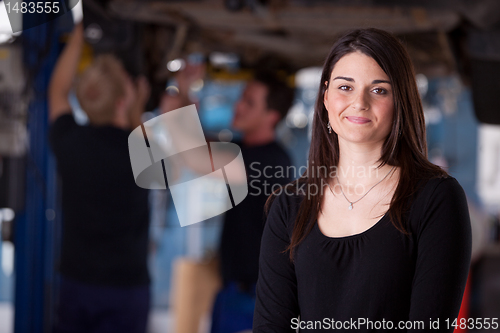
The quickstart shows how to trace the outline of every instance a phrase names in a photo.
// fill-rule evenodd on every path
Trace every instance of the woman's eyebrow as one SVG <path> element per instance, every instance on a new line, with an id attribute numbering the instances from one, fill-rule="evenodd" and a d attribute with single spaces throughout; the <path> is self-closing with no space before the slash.
<path id="1" fill-rule="evenodd" d="M 386 80 L 374 80 L 373 79 L 372 84 L 376 84 L 383 83 L 391 84 L 391 82 Z"/>
<path id="2" fill-rule="evenodd" d="M 338 76 L 333 79 L 334 80 L 340 79 L 352 82 L 356 82 L 355 81 L 353 78 L 347 77 Z"/>
<path id="3" fill-rule="evenodd" d="M 354 79 L 349 77 L 338 76 L 333 79 L 333 80 L 342 79 L 340 80 L 345 80 L 351 82 L 355 82 L 355 80 Z M 384 80 L 374 80 L 373 79 L 372 84 L 376 84 L 383 83 L 391 84 L 390 81 Z"/>

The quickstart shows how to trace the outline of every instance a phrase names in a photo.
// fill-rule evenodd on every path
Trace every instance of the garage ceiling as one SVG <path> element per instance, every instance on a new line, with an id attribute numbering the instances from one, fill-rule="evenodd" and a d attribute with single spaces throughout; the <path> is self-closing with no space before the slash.
<path id="1" fill-rule="evenodd" d="M 368 27 L 376 27 L 390 31 L 400 36 L 408 48 L 419 71 L 439 73 L 451 70 L 454 66 L 454 59 L 448 42 L 447 33 L 456 28 L 465 20 L 477 25 L 494 26 L 499 21 L 500 11 L 500 1 L 484 0 L 473 2 L 443 0 L 427 1 L 362 0 L 346 1 L 292 1 L 280 0 L 268 1 L 248 0 L 234 1 L 212 0 L 184 1 L 163 1 L 111 0 L 107 6 L 109 13 L 118 18 L 170 27 L 176 31 L 171 58 L 193 46 L 206 52 L 215 51 L 232 51 L 240 54 L 243 60 L 250 63 L 261 56 L 270 54 L 284 58 L 297 68 L 321 64 L 336 38 L 343 32 L 350 29 Z M 241 10 L 231 11 L 227 7 L 234 4 L 243 6 Z"/>

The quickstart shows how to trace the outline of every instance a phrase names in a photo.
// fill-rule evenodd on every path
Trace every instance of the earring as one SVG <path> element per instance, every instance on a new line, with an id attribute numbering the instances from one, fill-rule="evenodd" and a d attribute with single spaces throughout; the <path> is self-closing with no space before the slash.
<path id="1" fill-rule="evenodd" d="M 330 135 L 332 132 L 332 128 L 329 121 L 328 122 L 327 127 L 329 131 Z"/>

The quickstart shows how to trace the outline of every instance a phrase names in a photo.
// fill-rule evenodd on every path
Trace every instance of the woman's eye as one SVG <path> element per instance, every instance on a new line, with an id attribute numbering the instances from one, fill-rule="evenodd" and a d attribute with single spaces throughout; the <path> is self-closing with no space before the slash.
<path id="1" fill-rule="evenodd" d="M 344 85 L 342 86 L 340 86 L 339 89 L 343 91 L 347 91 L 351 90 L 351 87 Z"/>
<path id="2" fill-rule="evenodd" d="M 382 88 L 376 88 L 371 91 L 375 92 L 377 94 L 387 94 L 387 90 Z"/>

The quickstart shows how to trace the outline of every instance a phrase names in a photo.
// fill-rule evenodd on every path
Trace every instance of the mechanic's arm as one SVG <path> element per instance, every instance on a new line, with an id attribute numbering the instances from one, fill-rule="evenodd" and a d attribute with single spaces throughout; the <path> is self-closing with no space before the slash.
<path id="1" fill-rule="evenodd" d="M 71 107 L 68 100 L 68 96 L 72 87 L 74 77 L 75 77 L 83 46 L 83 24 L 79 22 L 75 27 L 63 51 L 58 59 L 51 78 L 48 91 L 49 113 L 49 121 L 52 122 L 60 116 L 67 113 L 71 112 Z"/>
<path id="2" fill-rule="evenodd" d="M 162 113 L 170 112 L 193 104 L 189 97 L 189 88 L 193 82 L 203 77 L 206 69 L 204 64 L 188 64 L 185 69 L 179 72 L 176 77 L 179 88 L 179 95 L 172 96 L 165 94 L 162 99 L 160 107 Z M 192 130 L 189 117 L 183 117 L 181 112 L 174 117 L 169 117 L 170 121 L 162 123 L 171 135 L 172 143 L 180 152 L 182 146 L 195 147 L 200 143 L 192 135 Z M 187 167 L 193 171 L 204 175 L 207 174 L 207 168 L 210 164 L 210 160 L 206 160 L 205 156 L 192 153 L 182 155 L 182 167 Z M 225 176 L 230 183 L 235 184 L 246 184 L 247 179 L 244 167 L 233 167 L 225 168 Z M 225 151 L 211 148 L 212 161 L 228 161 L 224 165 L 234 160 L 238 155 L 233 151 Z M 223 177 L 223 174 L 211 174 L 213 175 Z"/>
<path id="3" fill-rule="evenodd" d="M 175 77 L 177 82 L 178 90 L 178 95 L 172 95 L 165 94 L 161 101 L 161 112 L 164 113 L 190 105 L 194 103 L 189 96 L 189 91 L 192 84 L 196 81 L 203 78 L 206 72 L 206 64 L 193 64 L 187 63 L 186 67 L 178 72 Z"/>

